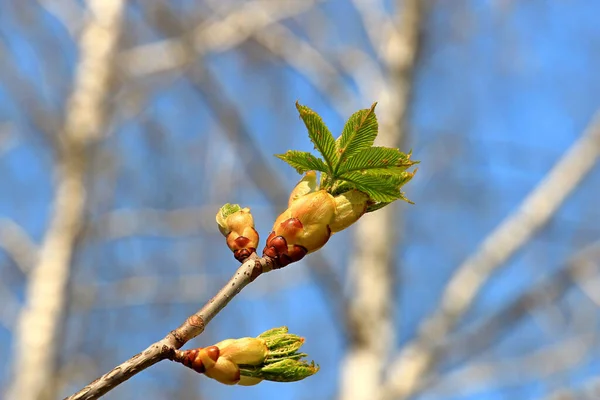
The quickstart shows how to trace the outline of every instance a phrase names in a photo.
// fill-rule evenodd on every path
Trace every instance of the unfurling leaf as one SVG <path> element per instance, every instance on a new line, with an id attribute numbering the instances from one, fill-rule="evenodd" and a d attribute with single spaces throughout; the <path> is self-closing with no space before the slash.
<path id="1" fill-rule="evenodd" d="M 353 114 L 347 121 L 339 138 L 334 141 L 331 134 L 319 116 L 311 108 L 295 103 L 308 130 L 309 136 L 315 147 L 323 155 L 324 161 L 306 152 L 290 151 L 276 156 L 287 162 L 299 172 L 320 171 L 319 186 L 309 191 L 325 191 L 334 197 L 355 189 L 369 196 L 364 212 L 372 212 L 398 199 L 412 203 L 404 195 L 401 189 L 415 174 L 406 170 L 419 162 L 411 160 L 411 153 L 406 154 L 395 148 L 372 147 L 379 130 L 375 110 L 376 102 L 370 108 L 361 110 Z M 277 243 L 282 252 L 290 244 Z"/>
<path id="2" fill-rule="evenodd" d="M 410 155 L 405 154 L 394 148 L 378 147 L 370 147 L 356 154 L 349 159 L 341 162 L 338 168 L 337 174 L 341 175 L 345 173 L 356 171 L 369 171 L 381 173 L 386 173 L 390 174 L 404 171 L 418 162 L 410 161 Z"/>
<path id="3" fill-rule="evenodd" d="M 351 172 L 343 175 L 339 179 L 344 180 L 356 186 L 357 189 L 367 194 L 374 202 L 391 202 L 400 199 L 406 199 L 400 189 L 402 185 L 411 179 L 414 173 L 403 172 L 396 175 L 387 175 L 368 173 Z"/>
<path id="4" fill-rule="evenodd" d="M 378 124 L 374 110 L 377 103 L 374 103 L 370 109 L 364 109 L 355 113 L 349 118 L 344 127 L 341 135 L 336 142 L 338 157 L 339 155 L 339 163 L 334 171 L 338 172 L 341 165 L 351 157 L 363 150 L 367 149 L 372 146 L 378 133 Z"/>
<path id="5" fill-rule="evenodd" d="M 280 154 L 274 155 L 278 158 L 284 161 L 294 168 L 300 174 L 313 170 L 325 172 L 328 170 L 327 165 L 320 159 L 316 157 L 312 154 L 308 152 L 289 150 L 285 154 Z"/>
<path id="6" fill-rule="evenodd" d="M 297 352 L 304 343 L 304 339 L 294 334 L 289 333 L 286 326 L 269 330 L 254 338 L 226 339 L 210 347 L 187 350 L 176 350 L 172 359 L 194 370 L 220 382 L 229 385 L 237 384 L 246 386 L 258 384 L 263 380 L 267 380 L 279 382 L 291 382 L 300 380 L 312 375 L 318 371 L 319 367 L 312 362 L 308 363 L 302 359 L 307 354 Z"/>
<path id="7" fill-rule="evenodd" d="M 336 152 L 336 143 L 331 133 L 318 114 L 309 108 L 296 102 L 296 107 L 308 130 L 309 136 L 315 147 L 322 155 L 329 170 L 329 171 L 333 171 L 338 159 Z"/>

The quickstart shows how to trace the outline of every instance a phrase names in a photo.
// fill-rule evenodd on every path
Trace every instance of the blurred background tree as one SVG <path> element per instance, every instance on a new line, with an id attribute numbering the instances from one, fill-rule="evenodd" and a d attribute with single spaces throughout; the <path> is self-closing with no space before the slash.
<path id="1" fill-rule="evenodd" d="M 298 100 L 319 112 L 336 136 L 350 113 L 379 101 L 380 145 L 401 147 L 422 162 L 416 178 L 404 189 L 416 205 L 397 204 L 363 218 L 356 226 L 334 237 L 324 249 L 287 268 L 261 277 L 241 293 L 193 344 L 205 346 L 227 337 L 252 336 L 280 324 L 307 338 L 306 351 L 322 365 L 319 374 L 297 384 L 262 383 L 254 387 L 225 387 L 169 362 L 157 364 L 106 395 L 109 399 L 157 398 L 478 399 L 599 398 L 600 214 L 600 128 L 593 118 L 600 105 L 600 45 L 599 6 L 589 1 L 326 1 L 108 1 L 40 0 L 3 3 L 0 15 L 0 339 L 0 383 L 3 398 L 50 399 L 68 395 L 164 335 L 211 297 L 237 267 L 214 224 L 214 214 L 223 203 L 234 202 L 251 208 L 263 241 L 298 177 L 292 169 L 270 155 L 291 149 L 312 150 L 293 103 Z M 89 39 L 104 34 L 102 47 Z"/>

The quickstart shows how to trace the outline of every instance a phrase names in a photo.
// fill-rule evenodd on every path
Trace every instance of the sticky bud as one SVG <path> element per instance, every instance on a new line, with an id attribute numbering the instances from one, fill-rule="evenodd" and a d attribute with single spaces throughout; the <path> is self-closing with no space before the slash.
<path id="1" fill-rule="evenodd" d="M 234 252 L 234 256 L 241 262 L 242 262 L 255 251 L 259 241 L 259 236 L 254 227 L 254 222 L 249 208 L 241 208 L 238 204 L 225 204 L 219 211 L 216 216 L 216 221 L 218 225 L 220 232 L 225 236 L 228 247 Z"/>
<path id="2" fill-rule="evenodd" d="M 297 183 L 295 187 L 292 191 L 290 195 L 288 203 L 288 207 L 291 207 L 292 202 L 305 195 L 316 191 L 318 186 L 317 179 L 315 171 L 308 171 L 302 179 Z"/>
<path id="3" fill-rule="evenodd" d="M 214 367 L 220 355 L 220 349 L 216 346 L 208 346 L 210 347 L 187 350 L 179 353 L 178 361 L 197 372 L 202 373 Z"/>
<path id="4" fill-rule="evenodd" d="M 192 369 L 224 384 L 231 385 L 237 384 L 248 386 L 257 384 L 266 379 L 274 381 L 285 382 L 300 380 L 315 373 L 318 369 L 313 363 L 309 364 L 300 359 L 306 355 L 298 352 L 305 340 L 297 335 L 288 333 L 287 327 L 280 327 L 264 332 L 256 338 L 247 337 L 236 339 L 226 339 L 210 347 L 183 351 L 176 350 L 173 360 L 181 363 Z"/>
<path id="5" fill-rule="evenodd" d="M 335 216 L 330 226 L 333 233 L 339 232 L 348 227 L 358 220 L 366 211 L 369 200 L 369 196 L 366 194 L 357 190 L 351 190 L 334 197 L 336 209 Z"/>
<path id="6" fill-rule="evenodd" d="M 335 202 L 333 197 L 323 189 L 315 192 L 310 192 L 293 200 L 287 210 L 280 214 L 273 226 L 273 230 L 267 241 L 263 254 L 275 259 L 281 267 L 298 260 L 306 254 L 318 250 L 328 241 L 332 231 L 329 226 L 335 216 Z"/>
<path id="7" fill-rule="evenodd" d="M 230 359 L 237 364 L 254 365 L 260 365 L 267 358 L 268 350 L 264 340 L 257 338 L 246 337 L 244 338 L 236 339 L 222 347 L 220 347 L 220 356 Z"/>
<path id="8" fill-rule="evenodd" d="M 212 368 L 208 369 L 204 372 L 205 375 L 222 383 L 228 385 L 233 385 L 237 384 L 240 380 L 240 369 L 235 363 L 228 359 L 224 357 L 219 357 L 216 363 Z"/>

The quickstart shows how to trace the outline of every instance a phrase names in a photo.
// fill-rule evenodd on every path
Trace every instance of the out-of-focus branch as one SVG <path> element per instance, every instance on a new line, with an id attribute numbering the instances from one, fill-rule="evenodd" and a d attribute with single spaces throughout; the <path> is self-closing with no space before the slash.
<path id="1" fill-rule="evenodd" d="M 137 47 L 122 54 L 120 60 L 122 67 L 131 75 L 136 76 L 168 71 L 184 67 L 194 60 L 194 56 L 205 54 L 211 52 L 224 52 L 251 38 L 304 75 L 320 91 L 338 98 L 334 105 L 342 117 L 348 115 L 356 109 L 355 96 L 342 81 L 338 69 L 310 44 L 296 36 L 292 31 L 278 21 L 298 15 L 308 10 L 315 2 L 269 2 L 257 1 L 244 5 L 241 9 L 224 16 L 217 6 L 213 4 L 213 11 L 223 19 L 211 20 L 198 26 L 191 35 L 192 40 L 186 37 L 171 39 Z M 146 63 L 149 58 L 161 62 Z M 194 51 L 189 51 L 190 45 Z"/>
<path id="2" fill-rule="evenodd" d="M 566 267 L 555 272 L 501 308 L 490 315 L 483 321 L 463 333 L 457 333 L 456 337 L 440 344 L 434 349 L 442 357 L 450 356 L 455 363 L 465 362 L 470 357 L 482 351 L 492 344 L 500 341 L 503 335 L 523 317 L 532 313 L 536 310 L 555 302 L 576 282 L 587 282 L 598 278 L 598 265 L 600 258 L 600 241 L 596 241 L 577 252 L 567 263 Z"/>
<path id="3" fill-rule="evenodd" d="M 200 294 L 211 290 L 210 278 L 202 274 L 184 275 L 174 278 L 156 275 L 148 276 L 136 276 L 122 279 L 115 282 L 96 284 L 76 284 L 73 290 L 73 311 L 76 312 L 82 308 L 86 309 L 95 303 L 94 308 L 113 309 L 142 305 L 163 304 L 197 303 Z"/>
<path id="4" fill-rule="evenodd" d="M 68 398 L 68 400 L 88 400 L 98 398 L 138 373 L 162 360 L 173 358 L 175 351 L 203 332 L 207 324 L 246 286 L 263 273 L 269 272 L 275 267 L 272 260 L 268 258 L 259 258 L 254 252 L 240 267 L 232 277 L 221 289 L 218 293 L 197 312 L 191 316 L 179 327 L 171 332 L 163 339 L 151 345 L 145 350 L 119 365 L 106 374 L 95 380 L 79 391 Z"/>
<path id="5" fill-rule="evenodd" d="M 86 155 L 89 146 L 101 137 L 105 123 L 104 101 L 110 84 L 112 63 L 120 30 L 124 2 L 120 0 L 89 0 L 88 5 L 91 14 L 79 42 L 80 61 L 77 67 L 72 94 L 68 101 L 64 126 L 59 136 L 59 152 L 56 171 L 56 191 L 50 222 L 41 246 L 37 263 L 30 272 L 25 291 L 26 303 L 19 318 L 15 349 L 14 379 L 9 392 L 11 397 L 25 400 L 55 397 L 53 393 L 53 377 L 67 298 L 67 285 L 70 274 L 70 267 L 77 237 L 83 220 L 86 197 L 85 191 Z"/>
<path id="6" fill-rule="evenodd" d="M 595 400 L 600 398 L 600 376 L 595 376 L 587 381 L 575 388 L 573 387 L 566 387 L 554 390 L 549 394 L 539 400 Z"/>
<path id="7" fill-rule="evenodd" d="M 489 390 L 493 388 L 503 388 L 513 385 L 521 385 L 527 381 L 543 382 L 550 377 L 559 373 L 570 370 L 581 364 L 585 359 L 590 357 L 593 352 L 598 346 L 598 333 L 593 331 L 576 335 L 567 339 L 527 354 L 499 361 L 474 363 L 456 372 L 447 374 L 442 382 L 429 392 L 433 394 L 441 394 L 445 397 L 468 396 L 479 390 Z"/>
<path id="8" fill-rule="evenodd" d="M 84 21 L 83 15 L 85 10 L 80 6 L 76 0 L 38 0 L 39 4 L 50 13 L 56 16 L 58 20 L 62 23 L 72 37 L 76 37 L 82 28 L 82 21 Z"/>
<path id="9" fill-rule="evenodd" d="M 4 326 L 9 331 L 14 328 L 14 323 L 18 314 L 20 308 L 20 304 L 17 298 L 11 292 L 10 288 L 8 287 L 0 280 L 0 304 L 2 305 L 0 308 L 0 325 Z"/>
<path id="10" fill-rule="evenodd" d="M 351 296 L 347 316 L 352 334 L 347 353 L 342 363 L 340 398 L 356 400 L 381 399 L 385 393 L 381 391 L 383 374 L 389 351 L 394 342 L 393 304 L 395 281 L 395 253 L 399 219 L 394 207 L 387 207 L 364 218 L 363 222 L 357 227 L 348 269 L 351 280 Z M 389 54 L 382 60 L 389 75 L 389 81 L 375 97 L 380 102 L 379 139 L 384 146 L 401 147 L 406 140 L 406 118 L 416 57 L 418 53 L 420 33 L 425 15 L 425 8 L 422 0 L 407 0 L 398 3 L 398 14 L 397 27 L 388 39 L 394 42 L 396 54 Z M 367 30 L 376 29 L 368 26 Z"/>
<path id="11" fill-rule="evenodd" d="M 0 246 L 12 259 L 25 276 L 37 261 L 38 251 L 38 247 L 31 239 L 22 227 L 13 221 L 5 218 L 0 218 Z"/>
<path id="12" fill-rule="evenodd" d="M 600 153 L 600 114 L 594 120 L 582 135 L 562 157 L 537 187 L 530 193 L 517 210 L 498 226 L 484 241 L 478 250 L 459 267 L 445 289 L 438 309 L 421 327 L 418 336 L 403 349 L 389 370 L 386 388 L 393 398 L 406 399 L 415 393 L 421 381 L 433 365 L 437 357 L 436 344 L 442 341 L 449 333 L 456 323 L 469 308 L 480 289 L 494 271 L 504 263 L 518 250 L 543 226 L 548 222 L 561 204 L 574 190 L 596 163 Z"/>
<path id="13" fill-rule="evenodd" d="M 14 142 L 15 140 L 14 136 L 12 132 L 14 127 L 11 123 L 7 122 L 0 122 L 0 158 L 14 146 Z"/>
<path id="14" fill-rule="evenodd" d="M 249 38 L 256 32 L 267 29 L 276 22 L 302 13 L 314 5 L 314 1 L 282 1 L 278 2 L 266 1 L 252 1 L 244 4 L 232 11 L 228 15 L 212 18 L 205 22 L 200 24 L 191 33 L 178 38 L 167 39 L 130 49 L 120 55 L 119 61 L 125 71 L 134 76 L 146 75 L 161 72 L 165 72 L 184 67 L 194 60 L 194 55 L 212 52 L 223 52 L 235 47 Z M 194 51 L 190 52 L 190 45 Z"/>
<path id="15" fill-rule="evenodd" d="M 85 236 L 93 239 L 114 240 L 126 237 L 142 235 L 175 236 L 193 235 L 203 230 L 214 230 L 214 215 L 221 205 L 207 205 L 199 207 L 190 207 L 171 210 L 164 210 L 149 208 L 114 210 L 101 215 L 92 221 L 84 232 Z"/>
<path id="16" fill-rule="evenodd" d="M 24 114 L 25 120 L 29 122 L 33 127 L 43 133 L 53 132 L 57 130 L 59 126 L 58 120 L 47 107 L 45 107 L 39 99 L 39 95 L 36 89 L 30 80 L 24 77 L 20 71 L 4 41 L 0 39 L 0 59 L 4 60 L 0 64 L 0 76 L 2 76 L 2 81 L 3 89 L 9 93 L 11 100 L 15 102 L 20 109 L 28 111 Z"/>
<path id="17" fill-rule="evenodd" d="M 386 13 L 383 6 L 383 1 L 359 0 L 352 0 L 353 3 L 362 21 L 362 25 L 366 32 L 373 50 L 378 56 L 379 60 L 385 60 L 388 56 L 387 47 L 394 47 L 394 43 L 389 43 L 389 38 L 397 38 L 400 34 L 389 13 Z M 394 49 L 397 51 L 403 49 Z"/>

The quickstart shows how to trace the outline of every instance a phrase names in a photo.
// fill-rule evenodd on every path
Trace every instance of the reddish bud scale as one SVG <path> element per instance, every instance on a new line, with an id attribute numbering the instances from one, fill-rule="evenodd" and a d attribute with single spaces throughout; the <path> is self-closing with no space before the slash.
<path id="1" fill-rule="evenodd" d="M 263 251 L 263 255 L 267 256 L 275 260 L 276 264 L 281 268 L 293 262 L 301 260 L 308 252 L 305 247 L 298 245 L 288 246 L 286 239 L 282 236 L 276 236 L 274 230 L 267 239 L 265 248 Z M 301 223 L 299 222 L 301 227 Z"/>
<path id="2" fill-rule="evenodd" d="M 207 368 L 211 368 L 216 362 L 220 355 L 220 351 L 218 347 L 214 346 L 210 346 L 206 348 L 201 348 L 188 350 L 184 351 L 180 362 L 184 365 L 194 370 L 199 373 L 203 373 L 206 372 Z"/>
<path id="3" fill-rule="evenodd" d="M 227 245 L 234 254 L 235 258 L 239 261 L 242 262 L 252 254 L 256 249 L 259 240 L 259 236 L 257 232 L 254 228 L 253 218 L 248 208 L 241 209 L 224 217 L 224 209 L 231 205 L 226 205 L 217 213 L 216 220 L 220 231 L 226 238 Z"/>

